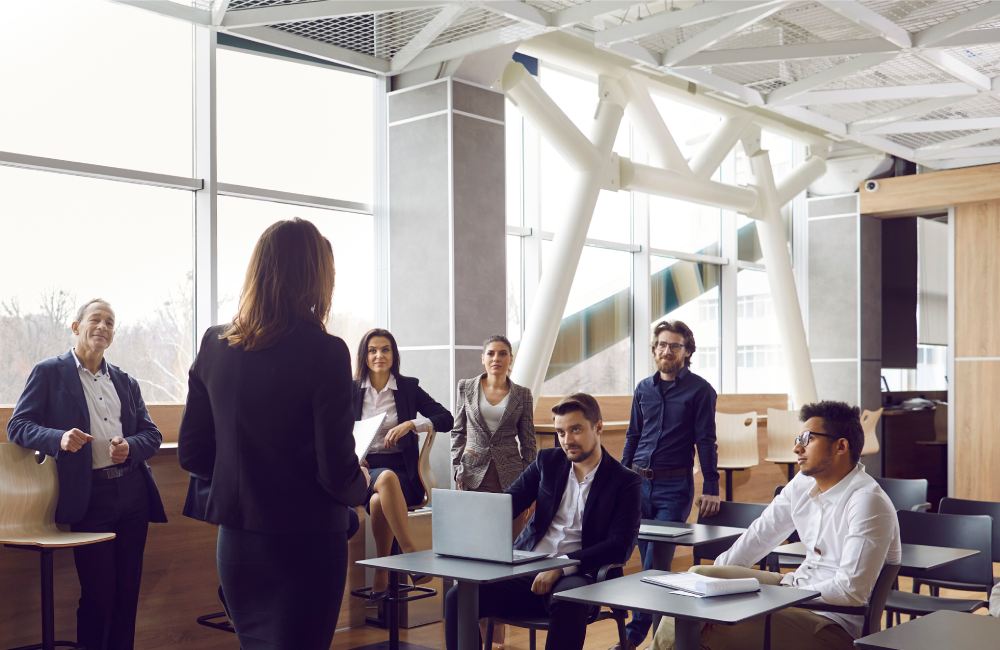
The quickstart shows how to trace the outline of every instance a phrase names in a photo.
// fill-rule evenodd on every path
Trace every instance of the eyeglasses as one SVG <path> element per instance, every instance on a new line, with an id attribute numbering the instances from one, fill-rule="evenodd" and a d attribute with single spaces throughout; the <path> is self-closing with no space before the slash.
<path id="1" fill-rule="evenodd" d="M 662 351 L 669 348 L 671 352 L 677 353 L 684 349 L 685 345 L 681 343 L 669 343 L 660 341 L 656 343 L 655 348 L 658 351 Z"/>
<path id="2" fill-rule="evenodd" d="M 805 430 L 797 435 L 794 440 L 794 446 L 799 446 L 804 447 L 808 446 L 812 436 L 819 436 L 834 439 L 838 439 L 844 436 L 816 432 Z"/>

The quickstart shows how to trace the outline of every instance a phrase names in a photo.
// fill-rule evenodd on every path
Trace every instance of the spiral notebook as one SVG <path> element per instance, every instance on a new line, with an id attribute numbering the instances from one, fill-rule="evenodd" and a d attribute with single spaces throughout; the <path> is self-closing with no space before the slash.
<path id="1" fill-rule="evenodd" d="M 709 597 L 759 591 L 760 587 L 759 581 L 755 578 L 725 579 L 701 575 L 694 573 L 670 573 L 660 575 L 643 577 L 640 581 L 700 597 Z"/>

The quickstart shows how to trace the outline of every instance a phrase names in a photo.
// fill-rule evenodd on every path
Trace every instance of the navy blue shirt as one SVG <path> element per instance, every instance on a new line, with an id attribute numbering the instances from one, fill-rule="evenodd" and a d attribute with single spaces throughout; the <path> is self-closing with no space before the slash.
<path id="1" fill-rule="evenodd" d="M 659 372 L 640 381 L 635 390 L 621 463 L 627 467 L 660 469 L 693 468 L 695 446 L 697 448 L 703 475 L 703 494 L 719 495 L 719 474 L 717 468 L 716 428 L 715 424 L 716 392 L 707 381 L 683 367 L 673 382 L 662 381 Z"/>

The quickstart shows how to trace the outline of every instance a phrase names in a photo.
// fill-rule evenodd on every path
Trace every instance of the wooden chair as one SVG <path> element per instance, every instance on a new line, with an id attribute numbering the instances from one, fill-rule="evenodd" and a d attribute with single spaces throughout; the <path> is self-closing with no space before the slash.
<path id="1" fill-rule="evenodd" d="M 768 448 L 765 461 L 786 465 L 788 480 L 791 481 L 795 474 L 797 458 L 794 452 L 794 440 L 800 431 L 802 425 L 797 411 L 775 409 L 767 408 L 767 420 Z"/>
<path id="2" fill-rule="evenodd" d="M 864 443 L 862 455 L 867 455 L 879 453 L 880 447 L 876 434 L 877 425 L 884 409 L 880 407 L 877 411 L 863 410 L 861 417 L 861 423 L 864 434 Z"/>
<path id="3" fill-rule="evenodd" d="M 734 414 L 717 412 L 715 418 L 718 449 L 718 458 L 717 469 L 725 471 L 726 501 L 733 500 L 733 472 L 747 469 L 759 465 L 759 456 L 757 440 L 757 412 Z"/>
<path id="4" fill-rule="evenodd" d="M 426 507 L 430 504 L 431 493 L 433 488 L 436 487 L 436 482 L 430 467 L 430 456 L 436 434 L 433 429 L 423 435 L 423 439 L 420 443 L 420 449 L 418 459 L 418 474 L 420 482 L 424 489 L 424 496 L 421 502 L 409 507 L 410 512 Z"/>
<path id="5" fill-rule="evenodd" d="M 10 443 L 0 443 L 0 543 L 7 547 L 37 552 L 40 556 L 42 644 L 21 647 L 13 650 L 48 650 L 58 647 L 82 648 L 74 642 L 55 640 L 54 623 L 54 602 L 53 555 L 55 550 L 104 542 L 114 539 L 115 533 L 67 532 L 59 529 L 53 520 L 58 496 L 58 484 L 55 463 L 39 452 L 33 452 Z"/>

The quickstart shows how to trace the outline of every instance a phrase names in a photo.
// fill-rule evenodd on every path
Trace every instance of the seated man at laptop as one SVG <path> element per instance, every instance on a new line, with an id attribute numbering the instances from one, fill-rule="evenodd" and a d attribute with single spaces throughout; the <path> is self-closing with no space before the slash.
<path id="1" fill-rule="evenodd" d="M 584 648 L 588 606 L 550 599 L 552 593 L 593 583 L 595 574 L 602 565 L 626 562 L 640 523 L 640 478 L 600 447 L 600 437 L 603 425 L 598 402 L 589 394 L 577 393 L 565 398 L 552 408 L 554 425 L 561 448 L 543 449 L 507 491 L 512 497 L 514 519 L 536 502 L 535 512 L 514 544 L 516 549 L 543 552 L 550 556 L 567 556 L 580 562 L 577 566 L 547 571 L 534 576 L 479 586 L 479 609 L 481 617 L 500 616 L 514 618 L 549 616 L 546 650 Z M 458 590 L 453 588 L 445 597 L 446 643 L 448 650 L 457 650 Z"/>
<path id="2" fill-rule="evenodd" d="M 897 564 L 902 560 L 898 522 L 892 502 L 858 462 L 864 442 L 858 409 L 841 402 L 826 401 L 803 406 L 799 415 L 804 425 L 794 444 L 800 472 L 787 484 L 763 513 L 712 566 L 693 567 L 691 571 L 723 578 L 756 577 L 762 584 L 783 585 L 818 591 L 823 602 L 838 605 L 865 605 L 884 564 Z M 807 647 L 819 650 L 851 650 L 864 624 L 861 616 L 788 608 L 771 615 L 771 649 L 778 650 Z M 701 647 L 716 650 L 738 650 L 763 647 L 763 617 L 732 626 L 707 624 L 702 632 Z M 808 550 L 806 558 L 794 572 L 785 575 L 748 569 L 789 537 L 794 529 Z M 653 650 L 665 650 L 674 646 L 674 619 L 664 616 L 654 638 Z"/>

